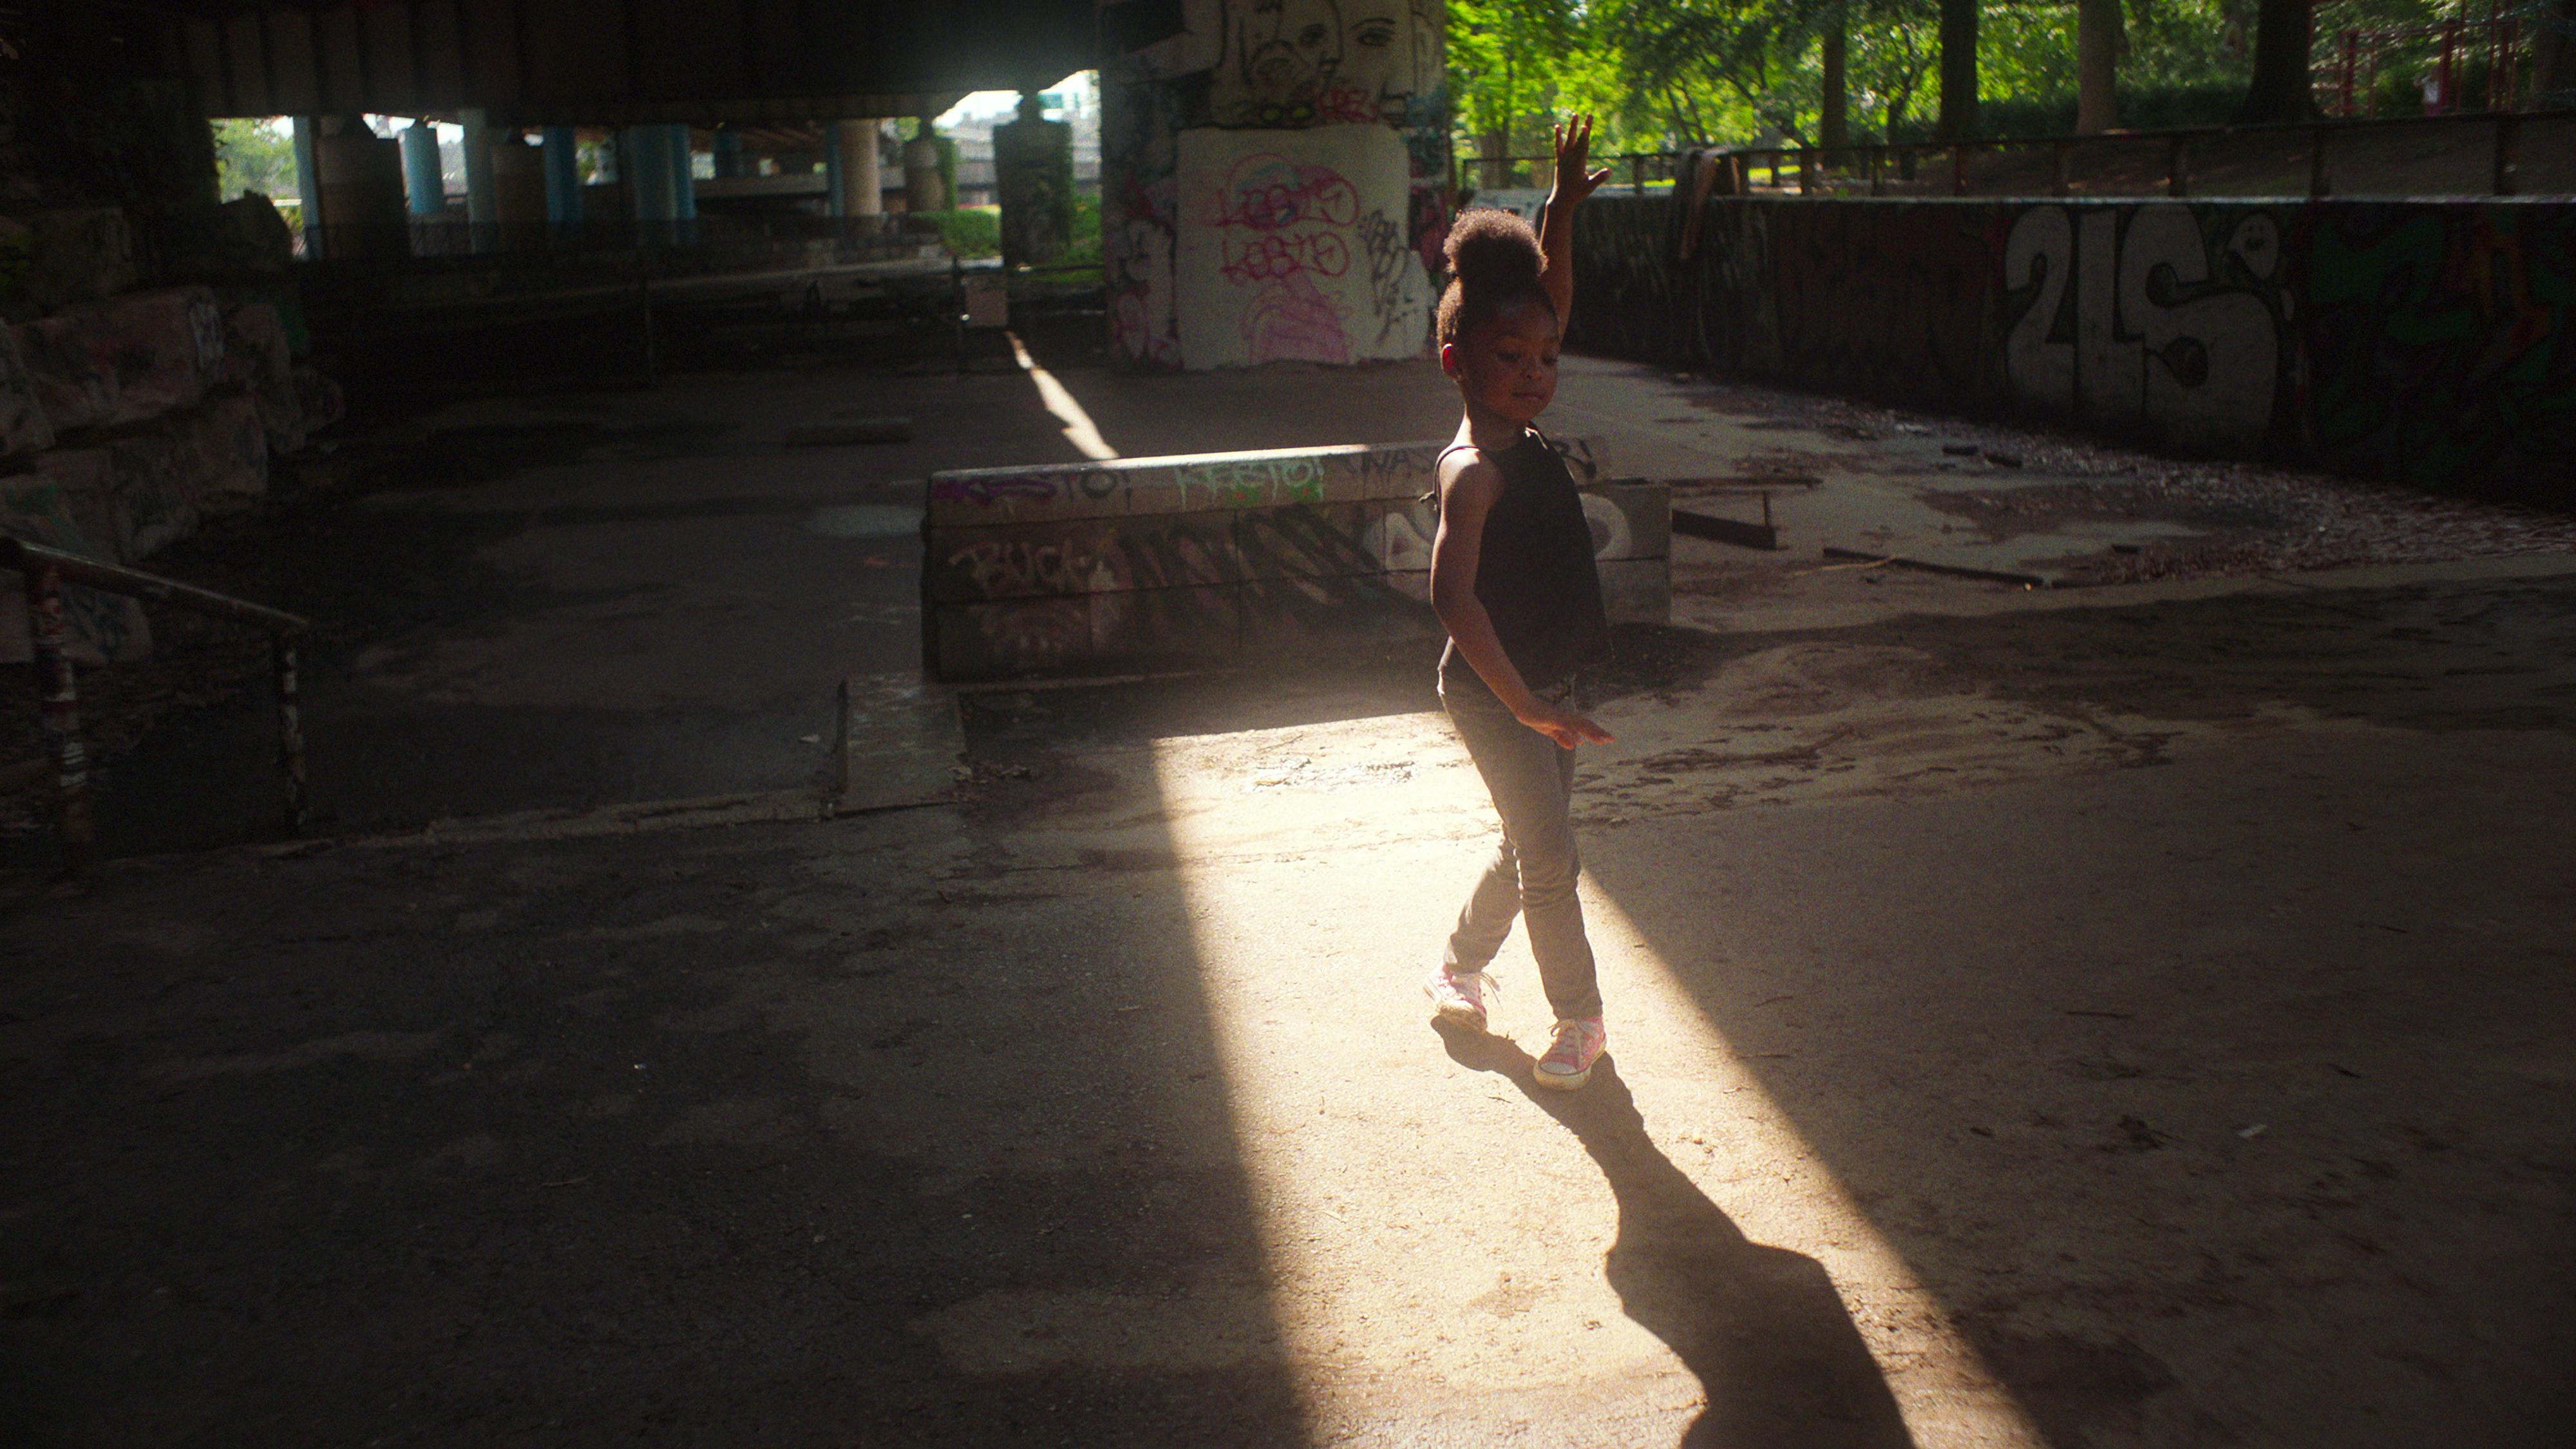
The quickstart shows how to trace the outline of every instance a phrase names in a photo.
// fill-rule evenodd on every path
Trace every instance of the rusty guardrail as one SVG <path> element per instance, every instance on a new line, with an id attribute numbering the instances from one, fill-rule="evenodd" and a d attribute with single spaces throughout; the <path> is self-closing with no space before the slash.
<path id="1" fill-rule="evenodd" d="M 2165 194 L 2176 197 L 2191 196 L 2191 161 L 2194 142 L 2262 135 L 2306 136 L 2309 154 L 2308 195 L 2320 198 L 2334 193 L 2328 152 L 2334 136 L 2401 126 L 2491 126 L 2490 190 L 2505 197 L 2518 193 L 2522 134 L 2527 122 L 2576 119 L 2576 109 L 2557 109 L 2129 130 L 2023 138 L 1983 138 L 1948 142 L 1702 147 L 1720 169 L 1717 194 L 1747 194 L 1755 188 L 1754 173 L 1763 172 L 1774 190 L 1794 189 L 1800 196 L 1817 192 L 1821 173 L 1830 169 L 1865 175 L 1870 196 L 1885 195 L 1891 163 L 1898 181 L 1912 182 L 1925 159 L 1949 161 L 1949 195 L 1967 196 L 1970 158 L 1988 152 L 2047 150 L 2051 154 L 2051 193 L 2070 194 L 2073 157 L 2082 148 L 2166 144 Z M 1635 189 L 1642 192 L 1650 162 L 1671 163 L 1658 168 L 1677 175 L 1687 151 L 1602 157 L 1615 173 L 1621 163 L 1630 168 Z M 1552 157 L 1467 157 L 1455 162 L 1461 173 L 1489 162 L 1552 164 Z"/>
<path id="2" fill-rule="evenodd" d="M 267 630 L 270 637 L 280 731 L 279 762 L 285 777 L 285 825 L 290 834 L 301 832 L 306 816 L 306 776 L 301 726 L 296 637 L 310 628 L 308 619 L 169 579 L 13 538 L 0 537 L 0 568 L 16 569 L 22 577 L 45 736 L 55 781 L 55 813 L 67 874 L 77 876 L 90 866 L 96 849 L 86 750 L 81 737 L 76 679 L 69 652 L 63 588 L 78 585 L 148 600 Z"/>

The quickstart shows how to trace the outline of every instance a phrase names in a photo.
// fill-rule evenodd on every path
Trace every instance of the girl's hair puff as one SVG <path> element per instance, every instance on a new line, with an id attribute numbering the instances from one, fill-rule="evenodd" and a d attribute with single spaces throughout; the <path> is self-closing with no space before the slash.
<path id="1" fill-rule="evenodd" d="M 1440 345 L 1452 344 L 1515 302 L 1531 301 L 1553 313 L 1553 304 L 1540 282 L 1546 259 L 1538 237 L 1529 223 L 1516 214 L 1486 207 L 1462 211 L 1448 234 L 1443 250 L 1451 276 L 1436 310 L 1436 338 Z"/>

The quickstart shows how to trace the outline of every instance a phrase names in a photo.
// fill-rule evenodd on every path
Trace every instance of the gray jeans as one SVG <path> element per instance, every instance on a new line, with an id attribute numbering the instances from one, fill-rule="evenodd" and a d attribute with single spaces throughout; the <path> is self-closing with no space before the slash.
<path id="1" fill-rule="evenodd" d="M 1558 1018 L 1596 1017 L 1603 1009 L 1576 886 L 1581 865 L 1568 811 L 1577 754 L 1518 721 L 1473 671 L 1462 668 L 1443 682 L 1443 703 L 1489 791 L 1502 824 L 1504 838 L 1473 891 L 1447 946 L 1446 963 L 1451 971 L 1481 970 L 1501 948 L 1516 915 L 1524 919 L 1546 997 Z M 1560 691 L 1548 690 L 1542 697 L 1560 698 Z"/>

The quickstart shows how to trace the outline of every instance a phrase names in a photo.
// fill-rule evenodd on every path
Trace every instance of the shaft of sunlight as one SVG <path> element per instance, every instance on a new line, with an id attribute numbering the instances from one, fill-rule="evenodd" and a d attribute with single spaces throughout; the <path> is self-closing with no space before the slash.
<path id="1" fill-rule="evenodd" d="M 1013 332 L 1006 335 L 1018 364 L 1031 378 L 1047 411 L 1063 424 L 1063 437 L 1085 457 L 1097 461 L 1115 460 L 1120 456 L 1102 437 L 1087 412 L 1055 376 L 1037 362 L 1021 338 Z"/>
<path id="2" fill-rule="evenodd" d="M 1480 1419 L 1615 1407 L 1631 1442 L 1649 1442 L 1707 1406 L 1707 1394 L 1664 1340 L 1630 1316 L 1603 1266 L 1624 1225 L 1601 1167 L 1508 1076 L 1443 1048 L 1418 989 L 1493 830 L 1490 803 L 1442 717 L 1400 714 L 1232 734 L 1162 738 L 1150 746 L 1229 1105 L 1271 1274 L 1284 1355 L 1322 1439 L 1406 1412 L 1431 1412 L 1469 1443 Z M 2043 1449 L 2045 1441 L 1906 1261 L 1810 1148 L 1763 1083 L 1615 903 L 1585 883 L 1585 902 L 1614 1015 L 1613 1048 L 1653 1145 L 1754 1242 L 1794 1249 L 1823 1265 L 1918 1444 Z M 1543 1050 L 1547 1010 L 1518 942 L 1497 966 L 1513 986 L 1497 1030 L 1516 1028 L 1521 1050 Z"/>

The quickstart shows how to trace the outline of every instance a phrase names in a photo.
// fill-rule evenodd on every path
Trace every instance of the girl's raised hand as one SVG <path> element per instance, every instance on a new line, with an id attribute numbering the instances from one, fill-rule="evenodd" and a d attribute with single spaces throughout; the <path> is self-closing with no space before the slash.
<path id="1" fill-rule="evenodd" d="M 1555 154 L 1553 194 L 1570 204 L 1580 202 L 1607 180 L 1610 174 L 1609 169 L 1589 170 L 1588 151 L 1594 120 L 1589 114 L 1578 114 L 1564 123 L 1552 126 Z"/>

